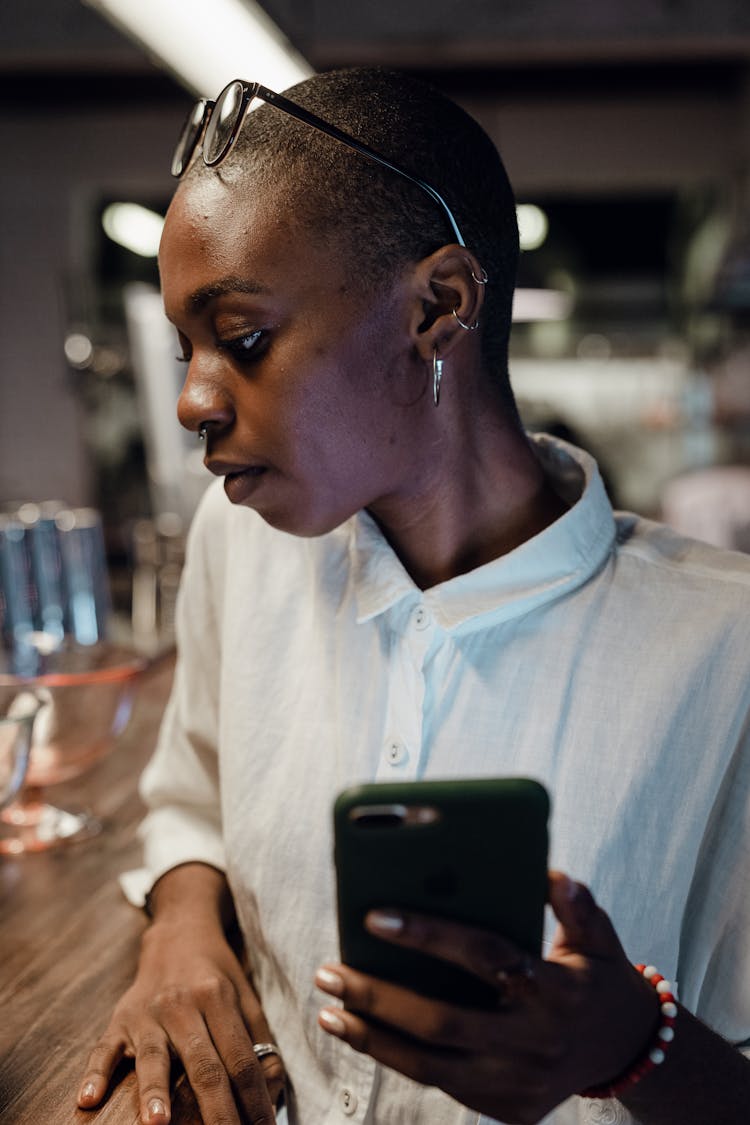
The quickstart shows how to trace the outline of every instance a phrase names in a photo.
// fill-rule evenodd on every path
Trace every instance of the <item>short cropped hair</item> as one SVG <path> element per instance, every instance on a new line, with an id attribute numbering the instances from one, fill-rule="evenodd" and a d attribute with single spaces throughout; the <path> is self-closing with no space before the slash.
<path id="1" fill-rule="evenodd" d="M 507 350 L 518 258 L 518 232 L 513 193 L 499 153 L 483 129 L 466 112 L 434 88 L 406 75 L 378 68 L 358 68 L 320 73 L 284 91 L 289 98 L 344 130 L 437 189 L 452 210 L 468 247 L 474 252 L 489 277 L 481 320 L 483 367 L 507 388 Z M 265 103 L 246 116 L 233 151 L 218 171 L 232 178 L 250 173 L 254 184 L 283 188 L 298 220 L 349 244 L 355 255 L 353 268 L 366 288 L 375 289 L 409 261 L 417 261 L 456 239 L 439 204 L 403 178 Z M 202 160 L 192 165 L 202 170 Z"/>

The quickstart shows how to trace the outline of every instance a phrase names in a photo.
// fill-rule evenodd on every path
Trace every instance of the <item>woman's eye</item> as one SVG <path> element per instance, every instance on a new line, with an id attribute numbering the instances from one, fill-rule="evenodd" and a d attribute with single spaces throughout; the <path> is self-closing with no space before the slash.
<path id="1" fill-rule="evenodd" d="M 241 362 L 251 357 L 261 338 L 264 334 L 260 329 L 228 340 L 223 340 L 219 341 L 219 346 L 224 350 L 230 353 L 233 357 Z"/>

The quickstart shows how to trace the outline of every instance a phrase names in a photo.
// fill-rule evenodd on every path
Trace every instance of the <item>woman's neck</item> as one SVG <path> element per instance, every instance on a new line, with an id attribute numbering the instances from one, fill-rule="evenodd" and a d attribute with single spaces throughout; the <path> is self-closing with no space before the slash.
<path id="1" fill-rule="evenodd" d="M 468 427 L 450 425 L 429 444 L 429 463 L 416 468 L 411 486 L 371 507 L 370 511 L 416 584 L 423 590 L 480 566 L 513 550 L 560 518 L 568 508 L 551 485 L 526 435 L 517 426 L 497 421 L 493 424 L 472 424 Z"/>

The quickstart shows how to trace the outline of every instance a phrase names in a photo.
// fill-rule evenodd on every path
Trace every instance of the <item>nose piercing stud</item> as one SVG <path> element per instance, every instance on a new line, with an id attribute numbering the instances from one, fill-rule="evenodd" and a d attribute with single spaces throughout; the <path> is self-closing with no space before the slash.
<path id="1" fill-rule="evenodd" d="M 198 437 L 200 441 L 204 441 L 206 439 L 207 431 L 207 425 L 200 425 L 198 432 Z"/>

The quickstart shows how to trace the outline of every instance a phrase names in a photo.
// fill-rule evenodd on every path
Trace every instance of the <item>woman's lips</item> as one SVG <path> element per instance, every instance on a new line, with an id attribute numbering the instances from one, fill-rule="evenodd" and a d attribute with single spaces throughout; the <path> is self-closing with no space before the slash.
<path id="1" fill-rule="evenodd" d="M 241 465 L 209 457 L 206 461 L 207 468 L 215 475 L 224 477 L 224 491 L 232 503 L 241 504 L 256 490 L 267 471 L 267 466 L 261 465 Z"/>
<path id="2" fill-rule="evenodd" d="M 256 489 L 267 470 L 265 466 L 252 466 L 243 470 L 229 473 L 224 476 L 224 491 L 232 503 L 240 504 L 247 500 Z"/>

